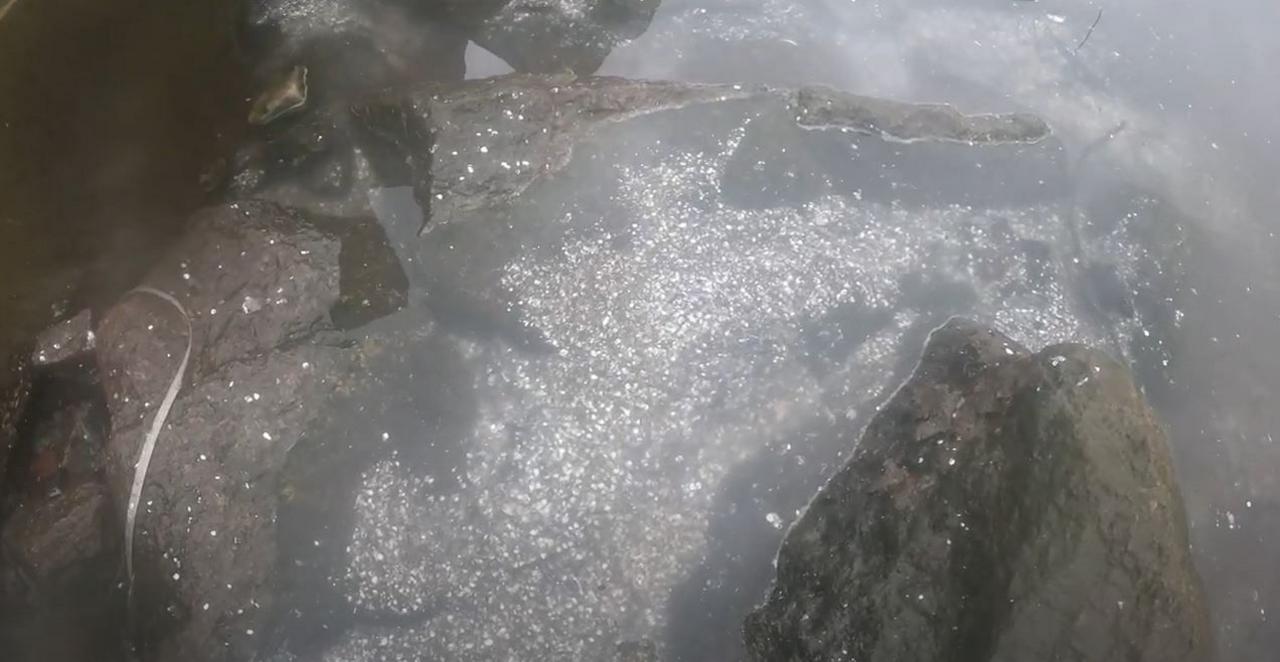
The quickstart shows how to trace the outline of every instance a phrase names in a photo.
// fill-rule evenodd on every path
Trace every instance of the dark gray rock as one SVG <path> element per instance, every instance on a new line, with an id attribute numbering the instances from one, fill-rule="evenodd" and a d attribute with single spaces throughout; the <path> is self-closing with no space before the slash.
<path id="1" fill-rule="evenodd" d="M 419 204 L 425 204 L 430 191 L 433 140 L 427 120 L 408 99 L 373 96 L 355 102 L 325 106 L 280 125 L 267 127 L 265 134 L 244 144 L 234 156 L 225 193 L 232 200 L 258 198 L 333 217 L 366 216 L 372 214 L 371 192 L 388 187 L 412 187 Z"/>
<path id="2" fill-rule="evenodd" d="M 472 39 L 509 63 L 517 72 L 594 74 L 615 46 L 644 33 L 661 0 L 599 0 L 568 4 L 551 0 L 377 0 L 365 3 L 348 0 L 256 0 L 248 4 L 239 37 L 246 57 L 254 63 L 260 87 L 267 88 L 272 79 L 300 64 L 309 70 L 309 105 L 335 100 L 349 102 L 377 90 L 430 81 L 458 81 L 464 77 L 466 45 Z"/>
<path id="3" fill-rule="evenodd" d="M 255 0 L 247 4 L 239 39 L 245 57 L 250 60 L 260 89 L 266 89 L 274 79 L 299 64 L 308 68 L 308 106 L 313 106 L 330 101 L 348 101 L 383 88 L 424 81 L 461 80 L 465 72 L 466 35 L 435 2 L 415 2 L 331 0 Z M 468 17 L 475 22 L 493 11 Z"/>
<path id="4" fill-rule="evenodd" d="M 26 351 L 15 351 L 7 357 L 0 356 L 0 482 L 2 482 L 7 470 L 9 457 L 16 442 L 17 427 L 24 411 L 31 388 L 29 358 Z"/>
<path id="5" fill-rule="evenodd" d="M 83 356 L 93 350 L 95 343 L 95 337 L 92 326 L 92 314 L 88 308 L 79 313 L 48 328 L 38 336 L 32 358 L 32 362 L 39 366 L 52 364 Z"/>
<path id="6" fill-rule="evenodd" d="M 236 203 L 199 212 L 190 231 L 154 269 L 143 284 L 175 295 L 190 315 L 194 341 L 191 364 L 153 455 L 137 519 L 135 543 L 135 591 L 142 622 L 147 625 L 158 659 L 252 659 L 275 617 L 277 552 L 276 524 L 281 497 L 279 476 L 290 454 L 331 399 L 350 391 L 361 355 L 325 341 L 334 331 L 329 312 L 345 300 L 343 284 L 360 284 L 359 266 L 386 260 L 342 258 L 350 249 L 358 219 L 339 222 L 310 218 L 266 202 Z M 98 359 L 113 425 L 107 447 L 106 475 L 121 524 L 142 440 L 177 368 L 187 341 L 185 321 L 172 305 L 149 293 L 133 292 L 106 313 L 99 329 Z"/>
<path id="7" fill-rule="evenodd" d="M 620 643 L 618 646 L 616 662 L 655 662 L 659 659 L 656 645 L 652 642 L 647 640 L 639 641 L 628 641 Z"/>
<path id="8" fill-rule="evenodd" d="M 7 560 L 21 568 L 26 580 L 38 585 L 43 584 L 56 574 L 83 562 L 91 560 L 114 548 L 119 541 L 108 539 L 107 520 L 109 510 L 105 486 L 95 481 L 86 481 L 63 492 L 58 492 L 44 498 L 32 499 L 17 509 L 4 524 L 3 539 Z"/>
<path id="9" fill-rule="evenodd" d="M 441 92 L 415 96 L 415 106 L 428 120 L 435 139 L 429 207 L 433 224 L 447 222 L 468 211 L 494 207 L 511 201 L 534 183 L 563 169 L 569 162 L 574 146 L 603 125 L 659 111 L 750 96 L 751 92 L 735 86 L 639 81 L 608 77 L 593 77 L 512 75 L 449 87 Z"/>
<path id="10" fill-rule="evenodd" d="M 12 460 L 5 493 L 18 502 L 24 502 L 31 495 L 69 490 L 81 482 L 97 480 L 101 472 L 108 425 L 106 410 L 92 367 L 76 363 L 62 365 L 37 371 L 32 390 L 33 395 L 24 416 L 19 447 Z"/>
<path id="11" fill-rule="evenodd" d="M 121 634 L 124 630 L 124 593 L 119 588 L 119 535 L 111 523 L 107 489 L 100 481 L 89 479 L 61 490 L 26 492 L 20 506 L 6 519 L 0 538 L 0 620 L 0 644 L 5 652 L 5 659 L 20 662 L 48 660 L 115 662 L 126 660 Z"/>
<path id="12" fill-rule="evenodd" d="M 856 95 L 824 88 L 806 88 L 796 95 L 797 122 L 802 126 L 818 128 L 842 128 L 901 141 L 931 140 L 970 143 L 1035 143 L 1051 134 L 1048 125 L 1037 116 L 1024 113 L 963 115 L 950 106 L 938 104 L 915 104 Z"/>
<path id="13" fill-rule="evenodd" d="M 475 41 L 503 59 L 517 71 L 531 73 L 556 73 L 568 71 L 581 75 L 593 74 L 616 46 L 640 35 L 648 28 L 661 0 L 593 0 L 583 3 L 567 3 L 556 0 L 513 0 L 494 16 L 484 22 L 474 36 Z"/>
<path id="14" fill-rule="evenodd" d="M 198 211 L 191 230 L 152 271 L 143 284 L 174 295 L 189 312 L 195 335 L 189 381 L 199 382 L 231 360 L 252 358 L 327 326 L 329 310 L 340 298 L 338 261 L 341 248 L 340 236 L 322 229 L 296 213 L 270 204 L 247 202 Z M 105 314 L 100 326 L 98 355 L 115 428 L 135 424 L 159 399 L 168 383 L 186 344 L 185 322 L 170 304 L 150 294 L 131 294 Z"/>
<path id="15" fill-rule="evenodd" d="M 1033 355 L 1004 335 L 955 319 L 932 333 L 914 375 L 881 409 L 866 430 L 852 460 L 821 490 L 786 536 L 777 559 L 777 578 L 766 602 L 748 617 L 745 630 L 748 649 L 755 660 L 1209 660 L 1212 648 L 1206 605 L 1189 555 L 1184 515 L 1163 434 L 1125 369 L 1101 353 L 1076 345 L 1053 346 Z"/>
<path id="16" fill-rule="evenodd" d="M 701 361 L 686 353 L 653 379 L 683 404 L 725 421 L 751 420 L 754 431 L 779 441 L 733 479 L 706 534 L 715 541 L 668 617 L 667 628 L 738 635 L 736 625 L 765 586 L 782 528 L 853 445 L 850 437 L 886 379 L 898 346 L 915 347 L 951 311 L 1002 314 L 1023 338 L 1088 337 L 1059 298 L 1063 256 L 1053 248 L 1055 241 L 1064 167 L 1054 138 L 1018 143 L 998 134 L 948 134 L 946 122 L 908 122 L 918 106 L 844 97 L 830 101 L 832 115 L 876 118 L 897 133 L 797 121 L 804 93 L 586 78 L 518 75 L 418 90 L 364 110 L 337 109 L 337 126 L 357 165 L 349 200 L 415 226 L 392 243 L 421 271 L 431 320 L 472 337 L 465 353 L 481 375 L 574 372 L 586 357 L 631 356 L 632 349 L 668 342 L 662 324 L 694 324 L 698 338 L 725 338 L 735 346 L 714 350 L 726 362 L 695 378 L 681 371 Z M 582 552 L 527 565 L 525 528 L 497 528 L 509 513 L 480 514 L 510 488 L 547 495 L 562 520 L 585 521 L 592 498 L 629 505 L 600 519 L 601 538 L 622 539 L 618 522 L 644 511 L 622 490 L 548 487 L 507 447 L 583 449 L 600 434 L 569 435 L 581 404 L 573 383 L 653 366 L 610 359 L 527 396 L 529 404 L 488 414 L 494 441 L 463 433 L 443 466 L 464 466 L 456 496 L 415 500 L 395 494 L 359 510 L 361 537 L 347 546 L 324 525 L 297 525 L 293 537 L 298 555 L 315 548 L 297 584 L 332 578 L 327 568 L 355 568 L 337 582 L 343 594 L 322 602 L 291 598 L 290 648 L 347 629 L 328 656 L 345 659 L 375 648 L 388 659 L 522 657 L 536 660 L 578 635 L 550 626 L 592 618 L 604 632 L 589 654 L 606 660 L 620 652 L 605 623 L 632 604 L 657 604 L 657 599 L 604 596 L 613 578 L 592 574 L 611 563 L 608 554 L 556 532 Z M 317 459 L 303 460 L 300 442 L 288 456 L 302 467 L 285 473 L 291 495 L 280 520 L 325 522 L 353 486 L 311 468 L 344 462 L 343 441 L 389 434 L 394 439 L 437 428 L 407 414 L 427 408 L 410 403 L 386 413 L 357 398 L 337 408 L 353 428 Z M 777 394 L 747 395 L 780 383 L 756 377 L 740 348 L 792 363 L 796 379 L 823 394 L 819 412 Z M 379 369 L 392 393 L 422 392 L 443 370 L 413 364 L 420 345 L 412 339 L 388 352 L 406 362 Z M 740 659 L 734 647 L 673 635 L 663 645 L 673 659 Z M 521 349 L 539 344 L 520 332 L 555 340 L 556 356 L 532 359 L 489 342 L 499 332 Z M 283 201 L 281 185 L 302 179 L 268 161 L 259 194 Z M 773 290 L 816 292 L 815 303 L 793 308 L 791 298 L 737 300 L 735 292 Z M 671 435 L 671 445 L 737 436 L 710 422 Z M 479 408 L 504 407 L 525 397 L 481 380 Z M 603 393 L 594 410 L 615 412 L 638 396 L 622 385 Z M 684 486 L 674 486 L 672 500 L 646 506 L 660 521 L 685 507 Z M 381 484 L 415 484 L 420 471 L 380 465 Z M 286 202 L 314 212 L 327 203 L 298 186 Z M 711 272 L 715 298 L 679 301 Z M 704 549 L 686 544 L 678 555 L 665 533 L 661 557 L 696 558 Z M 653 476 L 675 475 L 682 460 L 649 465 Z M 509 631 L 509 640 L 482 648 L 485 632 Z M 651 494 L 667 489 L 658 478 L 637 476 Z M 804 278 L 816 258 L 836 271 Z M 634 475 L 603 460 L 600 476 Z M 644 305 L 609 298 L 614 291 L 632 291 Z M 371 543 L 371 531 L 405 538 L 394 543 Z M 826 424 L 792 419 L 796 406 Z M 768 189 L 791 172 L 804 181 Z M 626 636 L 652 636 L 641 626 L 626 626 Z M 634 530 L 651 532 L 666 526 L 646 520 Z M 423 217 L 430 218 L 424 237 L 413 236 Z M 731 255 L 745 270 L 710 258 Z M 902 352 L 902 376 L 916 357 Z M 616 412 L 591 421 L 627 420 Z M 753 453 L 735 448 L 731 463 Z M 804 467 L 788 450 L 804 449 Z M 654 441 L 637 433 L 636 449 Z M 896 257 L 887 267 L 875 252 Z M 1023 176 L 1044 185 L 1021 187 Z M 865 294 L 842 289 L 855 281 Z M 768 277 L 751 271 L 768 263 Z"/>

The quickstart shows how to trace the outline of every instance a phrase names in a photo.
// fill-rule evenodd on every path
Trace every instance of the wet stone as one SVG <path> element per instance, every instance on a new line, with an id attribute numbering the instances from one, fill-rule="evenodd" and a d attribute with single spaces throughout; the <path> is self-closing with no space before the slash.
<path id="1" fill-rule="evenodd" d="M 347 0 L 253 0 L 247 4 L 238 40 L 253 68 L 259 91 L 266 91 L 298 66 L 307 67 L 307 106 L 343 104 L 388 87 L 400 87 L 413 82 L 463 79 L 467 37 L 453 25 L 419 9 L 431 3 L 399 3 L 394 1 L 358 2 Z"/>
<path id="2" fill-rule="evenodd" d="M 1103 335 L 1074 315 L 1064 291 L 1063 256 L 1054 249 L 1043 269 L 1046 286 L 1012 296 L 1031 270 L 1023 242 L 1061 246 L 1060 190 L 1009 186 L 1010 178 L 1063 171 L 1053 142 L 970 145 L 959 141 L 900 143 L 853 131 L 796 127 L 789 92 L 544 76 L 512 76 L 455 86 L 427 99 L 436 143 L 428 228 L 417 241 L 397 242 L 425 275 L 426 315 L 459 339 L 475 392 L 476 421 L 448 446 L 464 462 L 416 462 L 401 456 L 372 464 L 362 475 L 348 557 L 339 567 L 336 616 L 299 624 L 307 633 L 348 627 L 317 659 L 552 659 L 571 649 L 586 659 L 611 659 L 627 637 L 653 637 L 673 659 L 743 659 L 738 625 L 767 585 L 779 538 L 825 477 L 844 462 L 862 418 L 910 368 L 926 334 L 953 311 L 981 311 L 1038 345 Z M 749 198 L 750 179 L 731 191 L 724 182 L 762 160 L 784 172 L 794 161 L 781 156 L 825 144 L 804 172 L 822 185 L 767 190 Z M 895 157 L 875 196 L 848 174 L 852 152 L 869 153 L 859 172 L 873 172 Z M 408 370 L 430 385 L 436 372 L 414 367 L 415 342 L 389 350 L 404 364 L 388 373 L 399 384 Z M 436 427 L 404 417 L 389 437 L 410 433 L 434 443 Z M 967 161 L 967 186 L 935 187 L 933 177 Z M 441 464 L 460 467 L 448 486 L 424 469 Z M 910 185 L 911 204 L 893 204 L 894 176 Z M 330 549 L 328 533 L 299 542 Z M 515 169 L 512 154 L 533 165 Z M 521 341 L 522 329 L 544 342 Z"/>
<path id="3" fill-rule="evenodd" d="M 331 311 L 344 300 L 344 285 L 375 297 L 377 276 L 391 274 L 385 238 L 353 231 L 362 221 L 311 217 L 265 202 L 242 202 L 199 211 L 188 232 L 155 267 L 143 284 L 176 297 L 190 318 L 193 339 L 191 363 L 153 453 L 138 512 L 135 542 L 135 593 L 144 645 L 161 659 L 243 660 L 253 658 L 267 641 L 276 617 L 278 552 L 276 526 L 282 498 L 279 476 L 290 454 L 331 400 L 359 388 L 361 353 L 352 349 L 334 326 Z M 97 354 L 112 425 L 106 452 L 106 474 L 118 523 L 123 524 L 139 451 L 187 346 L 187 321 L 175 306 L 150 292 L 135 290 L 106 312 L 100 329 Z M 376 313 L 391 313 L 396 299 L 377 302 Z"/>
<path id="4" fill-rule="evenodd" d="M 119 538 L 116 528 L 112 526 L 107 491 L 101 481 L 89 479 L 60 490 L 25 492 L 18 508 L 10 513 L 0 533 L 0 614 L 0 643 L 6 660 L 17 662 L 40 662 L 44 660 L 63 660 L 67 662 L 111 662 L 126 660 L 121 634 L 124 630 L 125 596 L 119 585 Z"/>
<path id="5" fill-rule="evenodd" d="M 819 492 L 787 534 L 777 557 L 775 582 L 767 598 L 748 618 L 744 632 L 752 660 L 808 660 L 1208 660 L 1212 647 L 1206 603 L 1189 553 L 1185 517 L 1163 432 L 1124 368 L 1098 351 L 1078 345 L 1055 345 L 1033 354 L 1009 338 L 971 322 L 955 319 L 932 333 L 914 374 L 870 422 L 851 460 Z"/>
<path id="6" fill-rule="evenodd" d="M 96 338 L 93 329 L 91 310 L 85 309 L 71 318 L 61 321 L 43 332 L 37 338 L 32 357 L 32 363 L 38 366 L 49 365 L 82 356 L 93 350 Z"/>
<path id="7" fill-rule="evenodd" d="M 315 213 L 348 216 L 370 213 L 369 191 L 403 185 L 413 188 L 415 204 L 428 216 L 431 227 L 467 219 L 471 212 L 487 212 L 507 204 L 534 184 L 565 168 L 576 144 L 604 125 L 662 110 L 750 95 L 749 91 L 727 86 L 638 81 L 602 77 L 577 79 L 573 76 L 513 75 L 484 80 L 417 86 L 399 98 L 368 98 L 341 107 L 325 108 L 241 149 L 235 161 L 231 192 L 233 196 L 263 198 Z"/>
<path id="8" fill-rule="evenodd" d="M 59 572 L 96 557 L 113 548 L 117 541 L 108 538 L 107 518 L 109 510 L 105 486 L 96 481 L 86 481 L 70 489 L 29 499 L 11 515 L 4 525 L 3 542 L 9 555 L 8 561 L 17 565 L 31 583 L 42 584 Z"/>
<path id="9" fill-rule="evenodd" d="M 2 484 L 8 467 L 9 458 L 17 439 L 17 429 L 25 408 L 31 389 L 31 379 L 28 355 L 26 351 L 15 351 L 7 357 L 0 356 L 0 484 Z"/>
<path id="10" fill-rule="evenodd" d="M 240 39 L 264 82 L 300 63 L 312 70 L 315 89 L 325 96 L 351 101 L 354 94 L 420 81 L 462 80 L 465 68 L 465 48 L 470 39 L 507 62 L 516 72 L 593 74 L 614 48 L 646 31 L 661 0 L 593 0 L 568 3 L 555 0 L 381 0 L 374 2 L 353 2 L 346 0 L 255 0 L 249 3 Z"/>
<path id="11" fill-rule="evenodd" d="M 37 371 L 32 387 L 32 396 L 21 427 L 19 446 L 13 456 L 6 493 L 12 499 L 21 500 L 32 494 L 47 494 L 66 490 L 86 480 L 96 480 L 100 475 L 108 425 L 106 408 L 94 370 L 85 368 L 78 364 L 61 364 Z"/>
<path id="12" fill-rule="evenodd" d="M 974 144 L 985 143 L 1034 143 L 1050 136 L 1050 127 L 1036 115 L 1022 113 L 963 115 L 947 104 L 917 104 L 860 96 L 825 88 L 814 87 L 800 90 L 795 97 L 797 120 L 802 126 L 817 128 L 844 128 L 902 142 L 923 141 L 950 141 Z"/>
<path id="13" fill-rule="evenodd" d="M 659 658 L 657 646 L 652 641 L 646 640 L 628 641 L 620 643 L 618 647 L 616 662 L 658 662 Z"/>
<path id="14" fill-rule="evenodd" d="M 579 75 L 589 75 L 596 71 L 615 47 L 642 34 L 649 26 L 662 0 L 596 0 L 568 3 L 557 0 L 516 0 L 507 4 L 501 11 L 481 24 L 474 36 L 475 41 L 511 65 L 516 71 L 531 73 L 557 73 L 569 71 Z"/>

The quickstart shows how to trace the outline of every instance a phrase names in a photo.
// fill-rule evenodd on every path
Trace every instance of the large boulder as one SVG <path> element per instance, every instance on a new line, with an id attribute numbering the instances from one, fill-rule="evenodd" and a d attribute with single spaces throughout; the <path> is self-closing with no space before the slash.
<path id="1" fill-rule="evenodd" d="M 881 409 L 866 430 L 852 460 L 825 485 L 787 535 L 777 556 L 777 578 L 766 600 L 746 621 L 748 651 L 755 660 L 992 660 L 1191 661 L 1211 658 L 1211 638 L 1206 607 L 1189 553 L 1184 515 L 1163 433 L 1125 369 L 1101 353 L 1078 345 L 1053 345 L 1034 355 L 1002 334 L 955 319 L 932 333 L 914 375 Z"/>
<path id="2" fill-rule="evenodd" d="M 596 0 L 568 3 L 551 0 L 377 0 L 357 3 L 351 0 L 251 0 L 244 13 L 239 40 L 262 86 L 299 63 L 309 69 L 309 87 L 315 99 L 351 100 L 356 95 L 412 82 L 462 80 L 466 70 L 465 53 L 470 39 L 503 59 L 517 72 L 593 74 L 615 47 L 642 34 L 651 22 L 661 0 Z"/>
<path id="3" fill-rule="evenodd" d="M 186 350 L 188 321 L 192 338 L 191 362 L 153 454 L 137 514 L 134 591 L 146 642 L 160 659 L 250 659 L 260 647 L 274 614 L 277 556 L 276 522 L 281 500 L 279 478 L 291 451 L 331 399 L 346 392 L 359 355 L 327 340 L 326 333 L 336 333 L 331 314 L 342 307 L 348 286 L 360 285 L 343 267 L 376 264 L 378 260 L 346 257 L 360 235 L 358 218 L 340 222 L 307 217 L 272 204 L 247 201 L 199 212 L 190 232 L 158 263 L 143 284 L 172 295 L 184 308 L 187 317 L 168 301 L 145 291 L 134 291 L 107 312 L 98 331 L 97 353 L 112 424 L 107 450 L 106 475 L 121 524 L 142 442 Z"/>
<path id="4" fill-rule="evenodd" d="M 81 345 L 78 340 L 46 332 L 32 355 L 31 395 L 24 411 L 18 440 L 0 496 L 0 614 L 0 649 L 15 662 L 55 659 L 68 661 L 120 659 L 123 594 L 118 588 L 120 535 L 111 522 L 109 496 L 99 473 L 107 428 L 106 413 L 94 374 L 83 362 L 67 359 L 51 365 L 48 360 Z M 46 344 L 52 335 L 59 339 Z"/>
<path id="5" fill-rule="evenodd" d="M 9 515 L 0 534 L 0 613 L 0 645 L 5 652 L 5 659 L 20 662 L 48 660 L 117 662 L 126 659 L 120 633 L 124 630 L 123 592 L 118 590 L 119 538 L 108 524 L 109 508 L 107 493 L 101 482 L 87 481 L 72 485 L 63 490 L 27 493 L 21 505 Z"/>
<path id="6" fill-rule="evenodd" d="M 106 491 L 101 484 L 93 481 L 86 481 L 45 499 L 32 499 L 33 503 L 22 505 L 7 522 L 0 541 L 13 556 L 11 560 L 26 573 L 28 581 L 41 586 L 55 574 L 98 556 L 111 549 L 116 542 L 107 538 L 106 516 L 108 508 Z"/>

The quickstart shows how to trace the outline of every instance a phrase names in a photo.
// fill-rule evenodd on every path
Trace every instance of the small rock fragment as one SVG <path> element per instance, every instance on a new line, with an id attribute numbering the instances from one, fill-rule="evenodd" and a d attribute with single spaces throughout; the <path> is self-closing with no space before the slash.
<path id="1" fill-rule="evenodd" d="M 88 308 L 73 316 L 52 326 L 41 333 L 37 338 L 36 345 L 32 355 L 32 364 L 39 366 L 55 364 L 83 355 L 95 348 L 96 340 L 92 325 L 92 315 Z"/>

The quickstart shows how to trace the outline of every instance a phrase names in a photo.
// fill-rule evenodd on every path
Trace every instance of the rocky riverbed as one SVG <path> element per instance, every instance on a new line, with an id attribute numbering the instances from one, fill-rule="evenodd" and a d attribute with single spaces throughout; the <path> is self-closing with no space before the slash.
<path id="1" fill-rule="evenodd" d="M 85 623 L 79 650 L 123 651 L 126 643 L 145 659 L 277 660 L 706 659 L 839 659 L 834 646 L 888 659 L 963 651 L 966 659 L 1041 656 L 1044 637 L 1079 658 L 1204 659 L 1213 643 L 1165 442 L 1127 374 L 1163 399 L 1174 382 L 1189 246 L 1201 236 L 1179 205 L 1107 153 L 1132 135 L 1122 128 L 1082 142 L 1080 126 L 1012 104 L 958 108 L 807 85 L 654 81 L 592 74 L 651 23 L 670 19 L 655 2 L 325 3 L 306 5 L 256 1 L 240 27 L 256 90 L 305 65 L 306 103 L 246 133 L 201 179 L 208 198 L 128 285 L 91 310 L 50 309 L 58 324 L 16 349 L 0 384 L 0 460 L 12 446 L 6 480 L 4 605 L 31 618 L 0 632 L 26 659 L 77 658 L 31 645 L 20 633 Z M 805 531 L 838 531 L 848 552 L 879 569 L 824 582 L 882 602 L 837 610 L 790 584 L 818 573 Z M 176 373 L 180 388 L 159 434 L 139 506 L 132 579 L 122 571 L 128 496 L 139 451 Z M 518 74 L 463 82 L 467 40 L 505 60 Z M 944 554 L 936 542 L 961 524 L 1002 545 Z M 1061 498 L 1041 508 L 1025 486 L 1041 473 Z M 1058 436 L 1045 421 L 1066 416 L 1099 433 Z M 88 585 L 97 597 L 73 609 L 64 596 Z M 1006 333 L 960 324 L 933 330 L 958 313 Z M 884 553 L 885 529 L 891 527 L 904 556 Z M 830 498 L 846 478 L 857 498 Z M 1110 551 L 1135 544 L 1142 549 L 1118 561 Z M 1141 527 L 1119 526 L 1147 506 Z M 929 637 L 930 623 L 962 634 Z"/>
<path id="2" fill-rule="evenodd" d="M 764 589 L 772 549 L 818 483 L 853 450 L 847 436 L 913 362 L 911 348 L 950 313 L 978 312 L 1034 343 L 1083 338 L 1124 352 L 1115 339 L 1142 322 L 1130 300 L 1080 316 L 1097 294 L 1068 238 L 1075 231 L 1064 162 L 1046 124 L 1027 116 L 975 116 L 818 90 L 788 90 L 518 75 L 450 87 L 434 85 L 395 102 L 355 107 L 323 106 L 272 134 L 273 150 L 309 135 L 298 127 L 328 125 L 326 160 L 351 168 L 343 188 L 314 188 L 303 169 L 250 145 L 230 177 L 237 200 L 202 212 L 142 284 L 175 296 L 183 311 L 144 290 L 125 295 L 96 325 L 96 362 L 111 421 L 105 475 L 121 523 L 139 448 L 191 336 L 191 361 L 146 479 L 136 544 L 138 610 L 147 650 L 165 660 L 195 655 L 238 660 L 268 652 L 331 659 L 432 654 L 445 659 L 604 659 L 629 642 L 650 642 L 674 659 L 740 646 L 736 624 Z M 1108 292 L 1141 292 L 1154 257 L 1139 220 L 1088 240 L 1107 253 Z M 899 169 L 912 185 L 849 173 L 849 161 Z M 927 186 L 936 167 L 953 171 L 947 186 Z"/>

